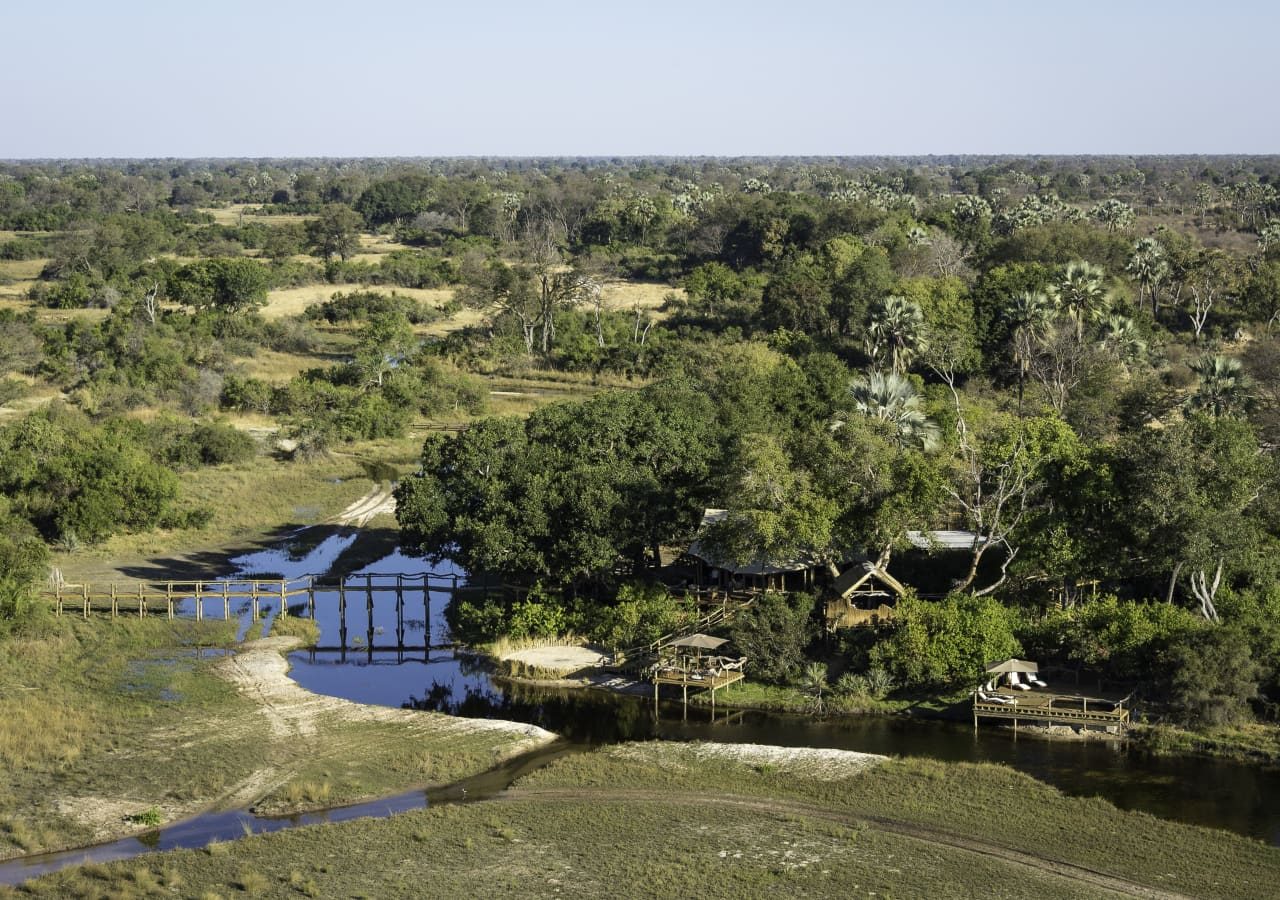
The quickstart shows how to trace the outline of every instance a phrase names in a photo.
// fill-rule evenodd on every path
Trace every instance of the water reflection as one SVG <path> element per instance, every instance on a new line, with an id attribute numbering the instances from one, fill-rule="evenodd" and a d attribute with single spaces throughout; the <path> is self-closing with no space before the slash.
<path id="1" fill-rule="evenodd" d="M 402 612 L 404 644 L 420 648 L 414 652 L 367 648 L 371 636 L 375 647 L 396 643 L 397 609 L 385 594 L 377 594 L 371 612 L 358 592 L 348 594 L 348 650 L 291 653 L 291 676 L 309 690 L 366 703 L 431 710 L 469 717 L 509 719 L 539 725 L 577 744 L 593 745 L 631 740 L 705 740 L 822 747 L 965 762 L 989 762 L 1009 765 L 1077 796 L 1101 796 L 1123 808 L 1142 810 L 1163 817 L 1233 830 L 1280 845 L 1280 771 L 1222 761 L 1181 758 L 1154 758 L 1128 751 L 1122 743 L 1045 741 L 987 726 L 975 735 L 971 726 L 894 717 L 848 717 L 823 720 L 750 711 L 716 711 L 667 703 L 655 708 L 651 696 L 627 696 L 594 691 L 548 689 L 509 684 L 493 678 L 484 663 L 451 645 L 444 610 L 452 594 L 440 589 L 454 576 L 465 583 L 465 572 L 444 563 L 433 569 L 445 577 L 409 596 Z M 289 546 L 236 559 L 237 575 L 271 570 L 288 579 L 323 572 L 356 538 L 330 534 L 322 539 L 298 539 Z M 340 626 L 337 591 L 317 591 L 315 613 L 322 645 L 338 643 Z M 358 588 L 367 573 L 423 572 L 424 563 L 397 551 L 357 570 L 348 583 Z"/>

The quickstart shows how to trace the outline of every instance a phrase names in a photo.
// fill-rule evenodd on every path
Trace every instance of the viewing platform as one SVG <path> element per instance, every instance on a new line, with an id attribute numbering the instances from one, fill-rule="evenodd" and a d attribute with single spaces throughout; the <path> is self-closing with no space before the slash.
<path id="1" fill-rule="evenodd" d="M 745 658 L 713 655 L 727 644 L 727 640 L 699 633 L 686 636 L 672 642 L 659 651 L 659 661 L 650 669 L 650 677 L 654 685 L 654 698 L 656 703 L 662 684 L 681 687 L 683 703 L 687 704 L 689 689 L 710 690 L 713 709 L 716 691 L 744 679 Z"/>
<path id="2" fill-rule="evenodd" d="M 1124 731 L 1130 720 L 1129 697 L 1117 698 L 1089 697 L 1077 694 L 1061 694 L 1048 690 L 1049 685 L 1038 677 L 1038 666 L 1035 662 L 1012 658 L 985 666 L 988 682 L 972 691 L 972 705 L 975 731 L 981 718 L 1011 720 L 1016 731 L 1019 720 L 1073 726 L 1103 727 L 1109 731 Z"/>
<path id="3" fill-rule="evenodd" d="M 973 694 L 973 713 L 975 729 L 980 718 L 1012 720 L 1015 730 L 1019 720 L 1070 725 L 1098 726 L 1123 730 L 1130 723 L 1130 710 L 1127 705 L 1128 697 L 1115 700 L 1034 690 L 1017 694 L 988 692 L 975 690 Z"/>

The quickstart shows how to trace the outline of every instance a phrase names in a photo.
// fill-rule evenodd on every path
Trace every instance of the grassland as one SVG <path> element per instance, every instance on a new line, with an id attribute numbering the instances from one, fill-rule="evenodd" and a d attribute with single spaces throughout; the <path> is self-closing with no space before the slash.
<path id="1" fill-rule="evenodd" d="M 234 641 L 234 623 L 157 619 L 82 620 L 66 616 L 39 622 L 5 641 L 0 663 L 0 760 L 7 775 L 0 785 L 0 857 L 83 844 L 140 830 L 130 819 L 152 811 L 160 823 L 177 820 L 209 808 L 254 807 L 279 813 L 371 798 L 422 785 L 447 783 L 488 769 L 502 759 L 545 740 L 526 728 L 460 720 L 437 714 L 363 706 L 308 693 L 287 678 L 283 653 L 298 639 L 277 637 L 247 645 L 237 655 L 211 654 L 207 648 L 227 647 Z"/>
<path id="2" fill-rule="evenodd" d="M 1072 799 L 1007 768 L 893 760 L 835 776 L 701 752 L 699 746 L 659 744 L 621 746 L 562 759 L 524 779 L 495 800 L 258 836 L 227 844 L 66 871 L 25 885 L 20 895 L 70 897 L 145 896 L 152 892 L 188 897 L 257 895 L 266 897 L 649 896 L 1006 897 L 1063 898 L 1117 896 L 1265 897 L 1280 874 L 1280 853 L 1253 840 L 1120 811 L 1099 800 Z"/>
<path id="3" fill-rule="evenodd" d="M 220 207 L 199 209 L 199 212 L 205 213 L 211 216 L 218 225 L 238 225 L 244 223 L 256 222 L 267 225 L 277 225 L 304 222 L 309 217 L 297 214 L 261 214 L 262 205 L 250 203 L 225 204 Z"/>
<path id="4" fill-rule="evenodd" d="M 70 581 L 121 579 L 152 572 L 156 578 L 210 577 L 235 552 L 256 548 L 290 528 L 321 523 L 367 492 L 372 484 L 362 459 L 410 462 L 421 438 L 406 438 L 399 442 L 372 442 L 354 449 L 353 455 L 333 455 L 308 460 L 284 461 L 265 454 L 245 464 L 204 468 L 182 474 L 181 499 L 185 505 L 210 511 L 207 521 L 199 527 L 116 535 L 99 544 L 55 555 L 54 563 Z"/>
<path id="5" fill-rule="evenodd" d="M 357 290 L 385 294 L 393 293 L 414 298 L 435 306 L 442 306 L 452 298 L 454 293 L 451 288 L 410 288 L 386 286 L 337 285 L 325 283 L 291 288 L 283 288 L 269 291 L 267 304 L 260 310 L 263 317 L 272 320 L 299 315 L 308 308 L 328 300 L 336 293 L 345 293 Z"/>

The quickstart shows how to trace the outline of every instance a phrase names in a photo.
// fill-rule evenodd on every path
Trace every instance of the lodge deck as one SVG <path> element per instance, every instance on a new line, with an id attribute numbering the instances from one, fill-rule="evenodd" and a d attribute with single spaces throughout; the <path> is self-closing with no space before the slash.
<path id="1" fill-rule="evenodd" d="M 683 699 L 687 703 L 689 689 L 711 690 L 712 704 L 714 706 L 716 691 L 742 680 L 745 676 L 741 670 L 729 670 L 714 672 L 703 672 L 683 671 L 673 668 L 659 668 L 651 675 L 654 686 L 654 699 L 658 699 L 660 687 L 664 685 L 681 687 Z"/>
<path id="2" fill-rule="evenodd" d="M 975 729 L 980 718 L 1012 720 L 1016 729 L 1019 720 L 1058 724 L 1115 727 L 1123 730 L 1130 723 L 1130 711 L 1126 706 L 1128 697 L 1116 700 L 1038 691 L 993 693 L 974 691 L 973 696 L 973 712 Z M 983 693 L 990 699 L 982 698 Z"/>

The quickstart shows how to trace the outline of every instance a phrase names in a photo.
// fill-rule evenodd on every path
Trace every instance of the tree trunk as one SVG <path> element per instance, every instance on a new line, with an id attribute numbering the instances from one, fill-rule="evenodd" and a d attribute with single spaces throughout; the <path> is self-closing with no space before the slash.
<path id="1" fill-rule="evenodd" d="M 1175 566 L 1173 570 L 1170 578 L 1166 595 L 1166 604 L 1172 604 L 1178 576 L 1183 566 L 1183 562 L 1179 561 Z"/>

